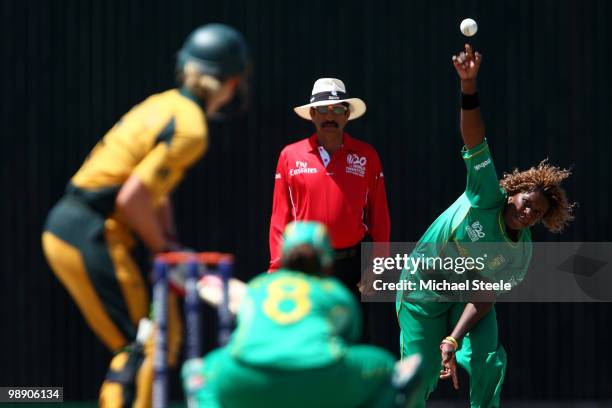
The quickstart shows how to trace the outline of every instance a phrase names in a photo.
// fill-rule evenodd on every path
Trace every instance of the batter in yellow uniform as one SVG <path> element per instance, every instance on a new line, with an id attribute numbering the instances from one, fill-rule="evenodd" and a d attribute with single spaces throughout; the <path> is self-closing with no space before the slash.
<path id="1" fill-rule="evenodd" d="M 207 146 L 207 129 L 205 113 L 212 114 L 233 98 L 248 63 L 246 44 L 241 34 L 232 28 L 221 24 L 210 24 L 197 29 L 189 36 L 179 54 L 177 66 L 181 87 L 151 96 L 130 110 L 100 141 L 68 184 L 65 194 L 49 213 L 42 238 L 44 252 L 51 268 L 73 298 L 93 331 L 115 355 L 101 390 L 100 399 L 101 406 L 149 406 L 151 402 L 152 364 L 152 342 L 135 341 L 140 320 L 147 317 L 150 304 L 147 285 L 130 252 L 138 237 L 153 254 L 171 249 L 175 242 L 169 195 L 192 165 L 203 155 Z M 181 341 L 181 325 L 176 298 L 169 296 L 169 364 L 175 364 Z"/>

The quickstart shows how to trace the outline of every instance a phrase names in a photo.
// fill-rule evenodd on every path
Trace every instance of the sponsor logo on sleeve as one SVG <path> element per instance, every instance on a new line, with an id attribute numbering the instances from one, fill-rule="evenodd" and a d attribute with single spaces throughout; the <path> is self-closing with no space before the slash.
<path id="1" fill-rule="evenodd" d="M 491 164 L 491 159 L 490 157 L 480 163 L 475 165 L 474 168 L 475 171 L 478 171 Z"/>

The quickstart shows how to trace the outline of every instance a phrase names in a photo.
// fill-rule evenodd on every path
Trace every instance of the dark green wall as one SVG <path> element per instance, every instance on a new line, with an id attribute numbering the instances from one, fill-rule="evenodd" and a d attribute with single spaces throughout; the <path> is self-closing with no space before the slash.
<path id="1" fill-rule="evenodd" d="M 179 227 L 184 242 L 197 249 L 232 251 L 239 257 L 238 274 L 245 278 L 267 268 L 267 233 L 276 158 L 284 145 L 309 135 L 312 125 L 293 114 L 291 108 L 306 102 L 315 78 L 331 75 L 343 79 L 353 95 L 363 98 L 368 105 L 367 115 L 349 126 L 348 132 L 376 145 L 385 170 L 395 241 L 415 241 L 430 221 L 463 190 L 465 172 L 458 154 L 458 82 L 449 58 L 465 41 L 457 29 L 462 17 L 473 17 L 480 25 L 474 44 L 484 55 L 479 84 L 488 137 L 500 172 L 534 164 L 545 157 L 562 166 L 572 166 L 575 174 L 566 187 L 579 206 L 576 220 L 562 240 L 610 241 L 608 206 L 611 186 L 609 164 L 611 119 L 612 3 L 605 1 L 326 1 L 149 1 L 9 0 L 0 2 L 0 119 L 3 125 L 0 181 L 6 195 L 0 202 L 0 253 L 5 264 L 0 274 L 2 330 L 0 338 L 0 385 L 64 385 L 67 398 L 94 398 L 109 356 L 87 328 L 64 289 L 56 281 L 42 258 L 39 234 L 47 211 L 60 196 L 64 186 L 96 141 L 128 109 L 148 95 L 173 86 L 174 55 L 186 34 L 199 24 L 216 21 L 234 25 L 246 34 L 254 55 L 251 113 L 228 124 L 211 123 L 211 149 L 176 193 Z M 502 304 L 498 308 L 502 341 L 508 351 L 510 364 L 504 394 L 506 398 L 578 399 L 611 397 L 611 375 L 600 353 L 610 340 L 610 304 Z M 558 239 L 538 230 L 536 240 Z"/>

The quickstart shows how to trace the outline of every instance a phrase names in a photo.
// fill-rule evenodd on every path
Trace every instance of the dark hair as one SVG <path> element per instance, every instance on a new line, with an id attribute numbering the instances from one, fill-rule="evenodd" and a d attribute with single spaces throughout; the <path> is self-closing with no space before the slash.
<path id="1" fill-rule="evenodd" d="M 320 275 L 322 272 L 322 266 L 320 262 L 319 257 L 315 249 L 311 245 L 303 244 L 294 247 L 286 251 L 281 258 L 281 266 L 287 269 L 302 272 L 311 275 Z"/>

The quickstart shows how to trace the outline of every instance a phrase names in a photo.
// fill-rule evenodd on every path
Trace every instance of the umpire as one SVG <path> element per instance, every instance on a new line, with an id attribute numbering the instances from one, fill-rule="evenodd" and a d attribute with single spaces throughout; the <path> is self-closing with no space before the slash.
<path id="1" fill-rule="evenodd" d="M 309 137 L 285 147 L 280 154 L 277 165 L 269 237 L 271 258 L 270 271 L 278 269 L 281 257 L 282 233 L 286 225 L 292 221 L 319 221 L 327 227 L 335 253 L 335 276 L 340 280 L 359 298 L 358 286 L 361 279 L 361 242 L 368 239 L 377 242 L 388 242 L 390 234 L 390 221 L 382 166 L 376 150 L 369 144 L 351 137 L 344 129 L 348 122 L 362 116 L 366 111 L 366 105 L 362 99 L 350 97 L 343 82 L 335 78 L 320 78 L 314 84 L 308 104 L 294 108 L 295 114 L 314 123 L 315 132 Z M 371 341 L 370 335 L 380 334 L 383 344 L 386 337 L 384 328 L 375 330 L 365 327 L 364 340 Z M 380 321 L 384 319 L 370 319 L 366 304 L 362 303 L 364 319 L 367 327 L 375 320 Z M 388 316 L 393 316 L 393 312 L 389 307 Z M 395 345 L 388 344 L 389 349 L 394 349 Z M 375 344 L 383 345 L 377 340 Z M 389 323 L 388 328 L 395 324 Z"/>

